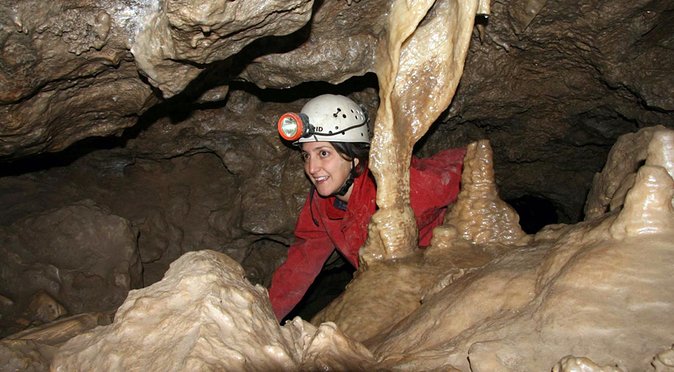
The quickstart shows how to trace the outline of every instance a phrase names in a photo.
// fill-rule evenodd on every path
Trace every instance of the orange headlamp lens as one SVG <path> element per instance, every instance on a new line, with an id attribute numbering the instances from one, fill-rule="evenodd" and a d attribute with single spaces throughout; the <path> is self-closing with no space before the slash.
<path id="1" fill-rule="evenodd" d="M 304 125 L 302 120 L 299 114 L 290 112 L 282 115 L 279 119 L 277 125 L 278 131 L 282 138 L 289 141 L 295 141 L 299 139 L 302 135 L 304 131 Z"/>

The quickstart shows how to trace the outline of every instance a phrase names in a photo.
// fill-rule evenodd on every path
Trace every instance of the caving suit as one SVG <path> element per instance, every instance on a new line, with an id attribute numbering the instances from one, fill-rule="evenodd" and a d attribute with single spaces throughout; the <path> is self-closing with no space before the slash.
<path id="1" fill-rule="evenodd" d="M 287 259 L 273 274 L 269 294 L 273 309 L 277 318 L 281 320 L 297 305 L 320 272 L 324 264 L 335 248 L 357 269 L 359 263 L 358 254 L 368 235 L 368 226 L 371 216 L 376 212 L 376 186 L 372 176 L 367 170 L 354 180 L 353 187 L 348 204 L 344 206 L 337 202 L 334 196 L 323 198 L 313 188 L 300 212 L 294 233 L 296 239 L 289 249 Z M 456 200 L 459 190 L 465 148 L 444 150 L 429 158 L 419 158 L 413 157 L 410 169 L 410 204 L 414 212 L 419 232 L 419 245 L 423 247 L 430 245 L 433 229 L 442 223 L 447 206 Z"/>

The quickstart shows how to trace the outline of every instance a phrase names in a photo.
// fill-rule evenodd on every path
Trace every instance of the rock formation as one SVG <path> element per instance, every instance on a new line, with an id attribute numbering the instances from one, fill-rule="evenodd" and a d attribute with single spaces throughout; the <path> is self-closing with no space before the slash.
<path id="1" fill-rule="evenodd" d="M 283 327 L 279 326 L 271 308 L 266 290 L 260 286 L 253 286 L 245 280 L 243 270 L 235 261 L 223 254 L 212 251 L 200 251 L 187 254 L 174 262 L 163 280 L 151 286 L 132 292 L 117 312 L 111 325 L 94 329 L 69 341 L 59 349 L 52 366 L 55 371 L 69 371 L 95 369 L 118 371 L 137 369 L 162 370 L 324 370 L 370 370 L 374 367 L 371 353 L 360 344 L 345 337 L 331 323 L 315 327 L 298 318 Z"/>
<path id="2" fill-rule="evenodd" d="M 404 197 L 404 160 L 412 151 L 421 156 L 484 139 L 476 149 L 473 179 L 464 179 L 465 196 L 447 216 L 448 223 L 436 232 L 433 247 L 422 254 L 414 249 L 409 233 L 396 250 L 397 241 L 369 243 L 370 270 L 360 273 L 343 297 L 315 319 L 334 319 L 318 331 L 297 320 L 295 333 L 306 335 L 325 333 L 364 366 L 413 369 L 422 365 L 490 370 L 517 365 L 536 369 L 621 368 L 666 370 L 672 366 L 671 328 L 662 325 L 649 340 L 639 330 L 650 330 L 660 307 L 669 309 L 668 292 L 650 305 L 655 292 L 637 286 L 638 296 L 624 289 L 642 279 L 595 269 L 609 267 L 638 269 L 649 253 L 655 263 L 668 261 L 666 241 L 635 249 L 631 242 L 669 228 L 665 167 L 671 177 L 671 152 L 644 148 L 646 143 L 672 144 L 663 128 L 674 124 L 672 5 L 659 0 L 568 3 L 526 0 L 492 2 L 489 17 L 472 15 L 486 12 L 485 3 L 446 1 L 367 0 L 212 2 L 205 5 L 194 1 L 87 0 L 45 2 L 23 0 L 0 3 L 0 246 L 5 260 L 0 261 L 0 337 L 34 326 L 0 342 L 0 360 L 9 368 L 45 370 L 63 341 L 109 320 L 130 289 L 159 282 L 171 262 L 193 250 L 213 249 L 242 264 L 248 280 L 264 285 L 291 241 L 294 220 L 308 188 L 296 153 L 279 142 L 273 124 L 279 113 L 299 109 L 307 99 L 321 93 L 346 93 L 364 104 L 381 129 L 394 122 L 410 125 L 396 129 L 396 143 L 379 128 L 376 153 L 399 149 L 399 170 L 380 172 L 382 187 L 395 190 L 382 194 L 381 206 L 392 206 L 393 215 L 406 207 L 394 197 Z M 524 235 L 517 225 L 517 214 L 497 196 L 507 200 L 542 200 L 559 223 L 535 235 Z M 390 6 L 423 3 L 428 13 L 414 13 L 411 39 L 394 38 Z M 324 364 L 343 369 L 340 354 L 323 361 L 327 346 L 315 344 L 287 365 L 311 370 Z M 591 302 L 601 295 L 641 316 L 629 329 L 612 329 L 630 313 Z M 392 276 L 415 276 L 419 281 L 397 282 L 397 297 L 367 296 L 367 287 L 387 288 Z M 445 44 L 439 39 L 453 25 L 440 20 L 461 21 L 462 37 Z M 431 315 L 451 328 L 446 340 L 423 324 Z M 594 336 L 576 343 L 561 315 Z M 634 342 L 608 342 L 593 326 L 606 324 L 605 334 L 631 335 Z M 232 262 L 224 265 L 237 278 L 229 284 L 255 293 Z M 380 317 L 363 325 L 347 315 L 359 309 Z M 401 52 L 398 65 L 380 63 L 391 44 Z M 423 329 L 429 335 L 416 345 L 405 345 L 402 335 L 415 335 Z M 70 330 L 54 337 L 47 323 L 55 318 Z M 670 285 L 656 268 L 644 273 L 659 285 Z M 643 194 L 666 196 L 652 199 L 662 207 L 643 209 Z M 450 72 L 428 61 L 450 57 Z M 582 280 L 587 276 L 596 283 L 613 280 L 614 286 L 596 286 Z M 387 224 L 387 213 L 380 214 L 377 225 Z M 632 345 L 652 348 L 638 355 Z M 542 351 L 534 357 L 517 348 Z M 478 209 L 493 212 L 465 217 Z M 388 301 L 384 315 L 377 300 Z M 479 300 L 478 312 L 466 313 Z M 395 66 L 399 75 L 383 73 Z M 456 73 L 465 64 L 460 84 Z M 398 261 L 377 261 L 386 257 L 398 257 Z M 605 352 L 609 346 L 625 353 Z"/>
<path id="3" fill-rule="evenodd" d="M 20 317 L 22 323 L 37 325 L 54 320 L 63 315 L 97 311 L 108 311 L 120 305 L 130 289 L 142 286 L 141 269 L 136 243 L 136 233 L 127 221 L 95 205 L 89 200 L 60 209 L 51 211 L 21 220 L 0 233 L 0 252 L 4 258 L 2 263 L 0 291 L 10 298 L 30 301 L 26 303 L 19 302 L 4 309 L 6 318 Z M 12 329 L 18 325 L 8 324 L 3 318 L 3 326 Z"/>
<path id="4" fill-rule="evenodd" d="M 375 66 L 380 88 L 380 104 L 374 126 L 369 165 L 377 182 L 377 210 L 373 216 L 369 228 L 368 240 L 362 250 L 361 258 L 366 263 L 374 260 L 400 258 L 410 254 L 417 245 L 417 229 L 413 212 L 409 204 L 409 168 L 414 144 L 420 139 L 451 101 L 461 76 L 475 16 L 478 8 L 478 1 L 394 1 L 391 5 L 384 33 L 377 53 Z"/>
<path id="5" fill-rule="evenodd" d="M 431 247 L 405 259 L 376 262 L 358 274 L 345 293 L 322 313 L 322 320 L 335 320 L 314 326 L 298 318 L 278 326 L 263 287 L 250 285 L 238 263 L 221 253 L 206 251 L 188 253 L 173 263 L 163 280 L 143 289 L 131 291 L 110 325 L 95 328 L 71 339 L 53 352 L 52 369 L 60 370 L 157 368 L 161 369 L 334 370 L 443 370 L 480 371 L 511 370 L 664 371 L 674 368 L 671 357 L 674 332 L 674 295 L 665 289 L 674 285 L 670 270 L 674 260 L 674 209 L 671 204 L 674 193 L 674 180 L 669 176 L 663 154 L 671 150 L 674 131 L 655 132 L 649 147 L 648 165 L 641 166 L 621 210 L 577 224 L 550 226 L 524 242 L 507 239 L 468 241 L 464 233 L 460 218 L 448 218 L 440 229 L 454 228 L 458 233 L 436 237 Z M 469 164 L 488 164 L 489 151 L 474 143 L 467 156 Z M 459 198 L 484 201 L 484 205 L 499 204 L 497 194 L 465 192 Z M 18 354 L 16 342 L 32 340 L 27 336 L 1 342 L 2 349 Z M 662 223 L 654 227 L 645 215 L 658 214 Z M 510 237 L 511 228 L 506 224 L 493 230 Z M 623 231 L 627 234 L 617 237 L 613 231 Z M 622 151 L 639 151 L 629 146 Z M 478 218 L 486 209 L 473 213 Z M 47 366 L 46 358 L 36 360 Z"/>
<path id="6" fill-rule="evenodd" d="M 633 170 L 637 180 L 627 193 L 623 206 L 614 212 L 573 225 L 550 225 L 534 236 L 513 240 L 511 224 L 482 225 L 483 234 L 471 233 L 475 225 L 462 223 L 466 218 L 451 210 L 442 229 L 454 232 L 434 236 L 433 245 L 413 260 L 371 266 L 355 278 L 342 296 L 322 312 L 314 321 L 333 321 L 346 333 L 365 343 L 385 369 L 443 369 L 450 366 L 463 371 L 524 370 L 549 370 L 565 355 L 588 358 L 599 365 L 615 366 L 619 371 L 651 370 L 655 355 L 670 350 L 674 333 L 674 296 L 661 290 L 674 285 L 669 271 L 674 260 L 674 209 L 671 204 L 674 193 L 674 181 L 666 170 L 672 166 L 668 160 L 674 131 L 661 129 L 652 135 L 652 140 L 635 146 L 617 146 L 611 153 L 617 158 L 648 150 L 647 164 Z M 463 189 L 457 207 L 470 198 L 473 205 L 499 205 L 496 194 Z M 477 208 L 465 212 L 477 220 L 495 215 L 494 210 Z M 484 159 L 469 158 L 481 153 L 474 146 L 467 156 L 467 164 L 490 163 Z M 623 179 L 620 171 L 611 178 L 607 164 L 603 180 Z M 569 366 L 559 370 L 575 370 Z"/>

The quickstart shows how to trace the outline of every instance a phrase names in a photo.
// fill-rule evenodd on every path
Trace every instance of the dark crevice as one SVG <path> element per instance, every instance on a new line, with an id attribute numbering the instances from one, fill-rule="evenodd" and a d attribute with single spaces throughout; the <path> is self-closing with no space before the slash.
<path id="1" fill-rule="evenodd" d="M 519 223 L 525 233 L 529 234 L 533 234 L 537 232 L 545 226 L 558 223 L 558 215 L 554 204 L 549 200 L 543 197 L 529 195 L 525 195 L 517 198 L 506 200 L 516 211 L 519 215 L 520 219 Z"/>
<path id="2" fill-rule="evenodd" d="M 309 320 L 336 298 L 343 292 L 346 286 L 352 280 L 355 269 L 338 254 L 337 259 L 330 264 L 329 267 L 324 267 L 307 292 L 299 304 L 283 320 L 288 320 L 298 316 L 305 320 Z"/>

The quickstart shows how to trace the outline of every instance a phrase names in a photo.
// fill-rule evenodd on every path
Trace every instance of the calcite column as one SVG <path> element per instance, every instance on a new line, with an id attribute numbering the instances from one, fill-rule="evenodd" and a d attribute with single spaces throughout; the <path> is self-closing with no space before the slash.
<path id="1" fill-rule="evenodd" d="M 373 215 L 369 230 L 369 237 L 361 252 L 362 261 L 366 264 L 377 260 L 404 257 L 417 248 L 417 226 L 409 201 L 409 168 L 413 146 L 427 131 L 430 126 L 448 106 L 454 94 L 462 73 L 478 4 L 477 0 L 462 1 L 454 0 L 396 0 L 391 3 L 387 25 L 377 53 L 375 70 L 380 84 L 380 105 L 374 125 L 374 135 L 371 146 L 369 166 L 375 177 L 378 185 L 377 198 L 378 211 Z"/>

